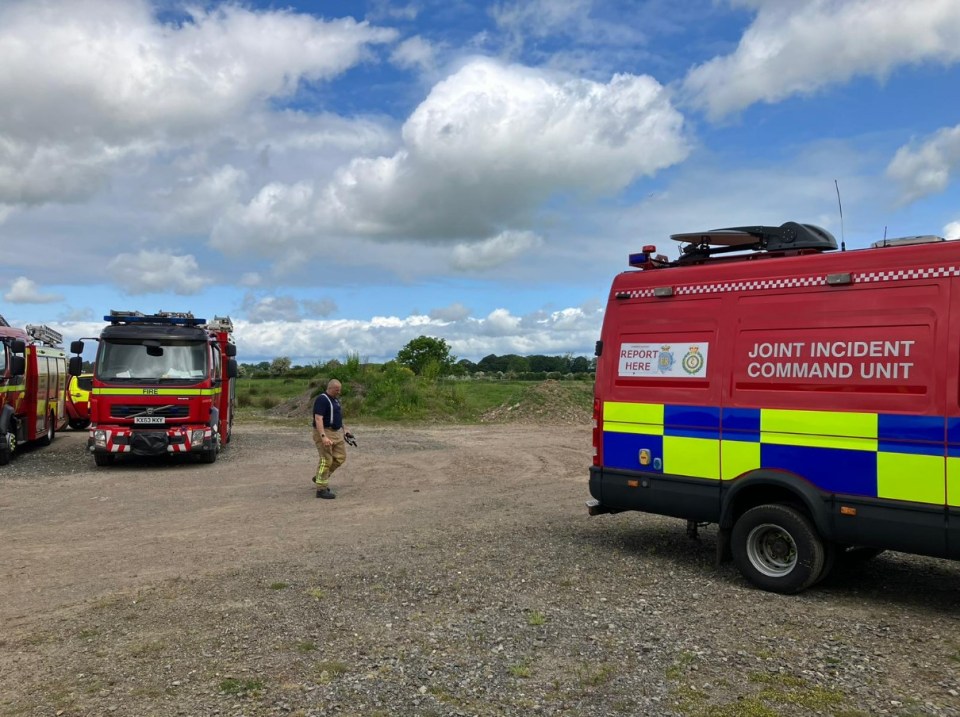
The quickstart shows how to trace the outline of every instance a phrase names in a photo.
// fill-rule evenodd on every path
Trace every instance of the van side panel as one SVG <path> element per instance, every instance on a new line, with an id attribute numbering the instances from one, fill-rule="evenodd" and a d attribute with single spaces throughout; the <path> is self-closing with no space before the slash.
<path id="1" fill-rule="evenodd" d="M 604 464 L 603 479 L 591 482 L 602 495 L 593 495 L 606 505 L 620 509 L 633 509 L 706 521 L 715 521 L 719 517 L 721 354 L 717 341 L 722 300 L 717 296 L 678 302 L 654 303 L 623 299 L 609 309 L 619 330 L 605 345 L 597 380 L 605 399 L 602 415 L 602 452 Z"/>

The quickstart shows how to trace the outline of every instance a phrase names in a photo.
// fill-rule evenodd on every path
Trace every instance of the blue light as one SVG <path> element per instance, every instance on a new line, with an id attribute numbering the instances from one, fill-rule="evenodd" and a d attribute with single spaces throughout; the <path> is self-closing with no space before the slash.
<path id="1" fill-rule="evenodd" d="M 641 267 L 646 265 L 649 261 L 649 255 L 646 253 L 638 253 L 634 254 L 629 254 L 629 265 L 633 267 Z"/>

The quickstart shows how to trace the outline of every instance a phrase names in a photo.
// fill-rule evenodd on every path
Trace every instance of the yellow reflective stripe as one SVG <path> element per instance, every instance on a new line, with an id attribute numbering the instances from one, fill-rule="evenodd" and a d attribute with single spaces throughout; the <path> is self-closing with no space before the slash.
<path id="1" fill-rule="evenodd" d="M 613 422 L 605 421 L 603 427 L 605 431 L 620 433 L 628 433 L 648 435 L 663 435 L 663 426 L 646 424 Z"/>
<path id="2" fill-rule="evenodd" d="M 18 392 L 24 390 L 23 384 L 17 384 L 13 385 L 5 386 L 0 386 L 0 393 L 5 393 Z"/>
<path id="3" fill-rule="evenodd" d="M 120 396 L 142 396 L 146 395 L 157 396 L 193 396 L 212 395 L 220 392 L 220 389 L 211 389 L 159 388 L 93 388 L 91 393 L 95 395 L 100 395 L 107 396 L 111 395 Z"/>
<path id="4" fill-rule="evenodd" d="M 841 436 L 874 439 L 878 438 L 878 417 L 876 413 L 866 413 L 770 409 L 761 409 L 761 433 L 789 433 L 813 436 Z"/>
<path id="5" fill-rule="evenodd" d="M 604 422 L 644 423 L 658 425 L 662 428 L 664 420 L 664 404 L 658 404 L 616 402 L 604 402 L 603 407 L 603 418 Z"/>
<path id="6" fill-rule="evenodd" d="M 707 439 L 671 436 L 663 436 L 663 473 L 716 480 L 720 480 L 720 441 L 715 439 Z"/>
<path id="7" fill-rule="evenodd" d="M 761 460 L 761 443 L 753 441 L 722 440 L 720 449 L 721 455 L 721 480 L 733 480 L 748 472 L 759 468 Z"/>
<path id="8" fill-rule="evenodd" d="M 947 457 L 946 461 L 947 483 L 947 504 L 950 506 L 960 506 L 960 458 Z"/>
<path id="9" fill-rule="evenodd" d="M 940 456 L 879 452 L 877 456 L 877 497 L 934 504 L 943 504 L 945 500 L 944 469 L 944 458 Z"/>
<path id="10" fill-rule="evenodd" d="M 868 451 L 878 452 L 878 417 L 876 413 L 866 413 L 761 409 L 761 443 L 807 447 Z"/>

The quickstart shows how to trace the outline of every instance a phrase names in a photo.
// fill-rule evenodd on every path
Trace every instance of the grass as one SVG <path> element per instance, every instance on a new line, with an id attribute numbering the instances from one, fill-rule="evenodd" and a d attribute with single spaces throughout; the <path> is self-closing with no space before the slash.
<path id="1" fill-rule="evenodd" d="M 534 610 L 528 615 L 527 620 L 528 625 L 533 626 L 541 626 L 547 623 L 547 619 L 546 615 L 537 610 Z"/>
<path id="2" fill-rule="evenodd" d="M 290 584 L 283 582 L 275 582 L 270 584 L 269 589 L 277 591 L 287 588 Z"/>
<path id="3" fill-rule="evenodd" d="M 521 405 L 532 409 L 543 408 L 547 403 L 559 401 L 562 406 L 575 406 L 588 411 L 592 403 L 593 384 L 591 380 L 568 380 L 551 382 L 552 389 L 548 398 L 539 390 L 544 381 L 427 379 L 415 376 L 409 370 L 388 364 L 384 366 L 364 365 L 353 368 L 355 375 L 344 377 L 341 400 L 348 422 L 375 423 L 401 421 L 426 421 L 478 423 L 486 412 L 500 407 Z M 286 401 L 300 398 L 307 394 L 314 396 L 324 389 L 328 376 L 319 374 L 311 378 L 242 378 L 237 381 L 237 417 L 255 419 L 264 412 Z M 303 421 L 309 422 L 309 409 L 304 409 Z"/>

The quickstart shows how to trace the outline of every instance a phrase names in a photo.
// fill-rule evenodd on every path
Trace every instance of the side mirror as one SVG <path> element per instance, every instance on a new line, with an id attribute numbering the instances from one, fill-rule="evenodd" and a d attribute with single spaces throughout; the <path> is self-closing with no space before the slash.
<path id="1" fill-rule="evenodd" d="M 25 352 L 26 344 L 24 340 L 20 339 L 15 339 L 10 342 L 10 349 L 12 353 L 17 354 L 22 354 Z M 14 375 L 20 375 L 19 373 Z"/>
<path id="2" fill-rule="evenodd" d="M 70 358 L 69 363 L 68 371 L 71 376 L 79 376 L 82 372 L 82 356 L 75 356 Z M 74 342 L 74 344 L 79 343 L 83 343 L 81 342 Z M 73 345 L 70 349 L 73 350 Z"/>
<path id="3" fill-rule="evenodd" d="M 235 357 L 237 352 L 236 345 L 232 343 L 226 343 L 226 355 L 229 357 Z"/>
<path id="4" fill-rule="evenodd" d="M 26 364 L 24 356 L 14 356 L 11 358 L 10 365 L 11 377 L 23 376 L 25 374 Z"/>
<path id="5" fill-rule="evenodd" d="M 70 343 L 70 352 L 77 354 L 82 354 L 84 348 L 84 344 L 82 340 L 77 340 Z"/>
<path id="6" fill-rule="evenodd" d="M 227 378 L 233 379 L 238 377 L 238 365 L 236 359 L 229 359 L 227 363 Z"/>

